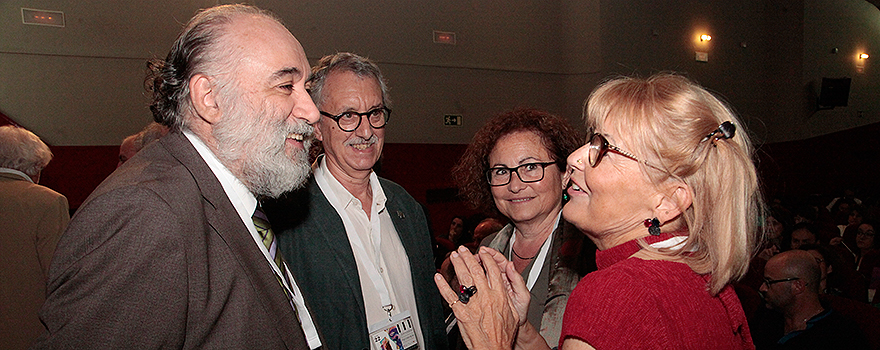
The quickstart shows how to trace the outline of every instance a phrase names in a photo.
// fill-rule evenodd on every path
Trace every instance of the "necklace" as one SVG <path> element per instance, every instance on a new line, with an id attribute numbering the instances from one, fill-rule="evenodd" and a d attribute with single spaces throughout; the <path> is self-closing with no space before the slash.
<path id="1" fill-rule="evenodd" d="M 519 255 L 515 250 L 511 244 L 511 250 L 516 257 L 522 260 L 531 260 L 536 258 L 540 252 L 540 248 L 537 254 L 531 257 L 524 257 Z"/>

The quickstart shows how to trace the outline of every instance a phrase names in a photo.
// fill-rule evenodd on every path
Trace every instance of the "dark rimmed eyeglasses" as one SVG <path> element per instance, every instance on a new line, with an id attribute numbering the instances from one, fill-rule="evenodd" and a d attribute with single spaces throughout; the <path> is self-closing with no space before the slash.
<path id="1" fill-rule="evenodd" d="M 868 237 L 873 237 L 875 236 L 875 232 L 872 230 L 869 230 L 865 231 L 860 231 L 856 234 L 858 235 L 862 235 Z"/>
<path id="2" fill-rule="evenodd" d="M 638 162 L 662 171 L 667 171 L 663 169 L 637 157 L 633 154 L 609 143 L 605 137 L 599 133 L 596 133 L 591 131 L 588 143 L 589 150 L 588 157 L 588 161 L 591 167 L 596 167 L 605 155 L 610 151 L 617 153 Z"/>
<path id="3" fill-rule="evenodd" d="M 788 278 L 773 280 L 766 278 L 763 279 L 763 283 L 767 285 L 768 287 L 772 285 L 777 283 L 793 281 L 801 279 L 798 277 L 790 277 L 792 278 Z"/>
<path id="4" fill-rule="evenodd" d="M 379 129 L 384 128 L 390 118 L 391 109 L 383 106 L 361 113 L 353 111 L 348 111 L 335 115 L 320 110 L 320 114 L 328 117 L 336 121 L 340 129 L 346 132 L 356 131 L 361 123 L 362 117 L 367 117 L 370 125 L 374 128 Z"/>
<path id="5" fill-rule="evenodd" d="M 557 162 L 534 162 L 532 163 L 527 163 L 513 168 L 503 167 L 494 167 L 489 169 L 486 173 L 490 186 L 501 186 L 506 185 L 510 182 L 513 173 L 516 173 L 522 183 L 531 183 L 541 181 L 544 177 L 546 167 L 552 165 L 557 164 Z"/>

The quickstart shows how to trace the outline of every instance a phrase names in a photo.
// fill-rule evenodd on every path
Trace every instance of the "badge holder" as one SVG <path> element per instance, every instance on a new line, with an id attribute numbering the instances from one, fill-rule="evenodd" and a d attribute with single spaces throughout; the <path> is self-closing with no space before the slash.
<path id="1" fill-rule="evenodd" d="M 420 348 L 418 342 L 415 332 L 414 325 L 410 313 L 407 311 L 394 316 L 387 321 L 380 322 L 370 326 L 370 332 L 369 337 L 372 350 L 416 350 Z"/>

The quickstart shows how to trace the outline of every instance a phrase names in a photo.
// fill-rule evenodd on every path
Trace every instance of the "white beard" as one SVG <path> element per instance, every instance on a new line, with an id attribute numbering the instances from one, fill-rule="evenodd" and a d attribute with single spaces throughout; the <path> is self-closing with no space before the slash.
<path id="1" fill-rule="evenodd" d="M 212 133 L 217 143 L 217 158 L 255 195 L 276 198 L 285 192 L 302 187 L 311 171 L 308 161 L 308 149 L 311 143 L 313 127 L 305 122 L 299 122 L 294 125 L 288 125 L 285 117 L 275 123 L 271 122 L 280 112 L 269 106 L 259 110 L 250 106 L 249 102 L 239 98 L 229 99 L 227 114 L 214 127 Z M 304 138 L 303 149 L 294 149 L 291 154 L 287 154 L 286 139 L 290 133 L 301 134 Z"/>

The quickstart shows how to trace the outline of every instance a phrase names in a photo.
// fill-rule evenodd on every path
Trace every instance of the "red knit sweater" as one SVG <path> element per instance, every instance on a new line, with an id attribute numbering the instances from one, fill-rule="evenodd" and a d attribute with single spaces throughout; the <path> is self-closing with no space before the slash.
<path id="1" fill-rule="evenodd" d="M 560 345 L 569 337 L 579 339 L 598 349 L 754 349 L 746 319 L 740 303 L 732 287 L 728 285 L 716 297 L 708 293 L 708 276 L 695 274 L 686 264 L 665 261 L 628 258 L 640 249 L 636 241 L 631 241 L 597 253 L 598 271 L 589 274 L 582 279 L 569 299 L 564 316 Z M 648 237 L 649 243 L 672 237 L 665 234 L 659 237 Z"/>

